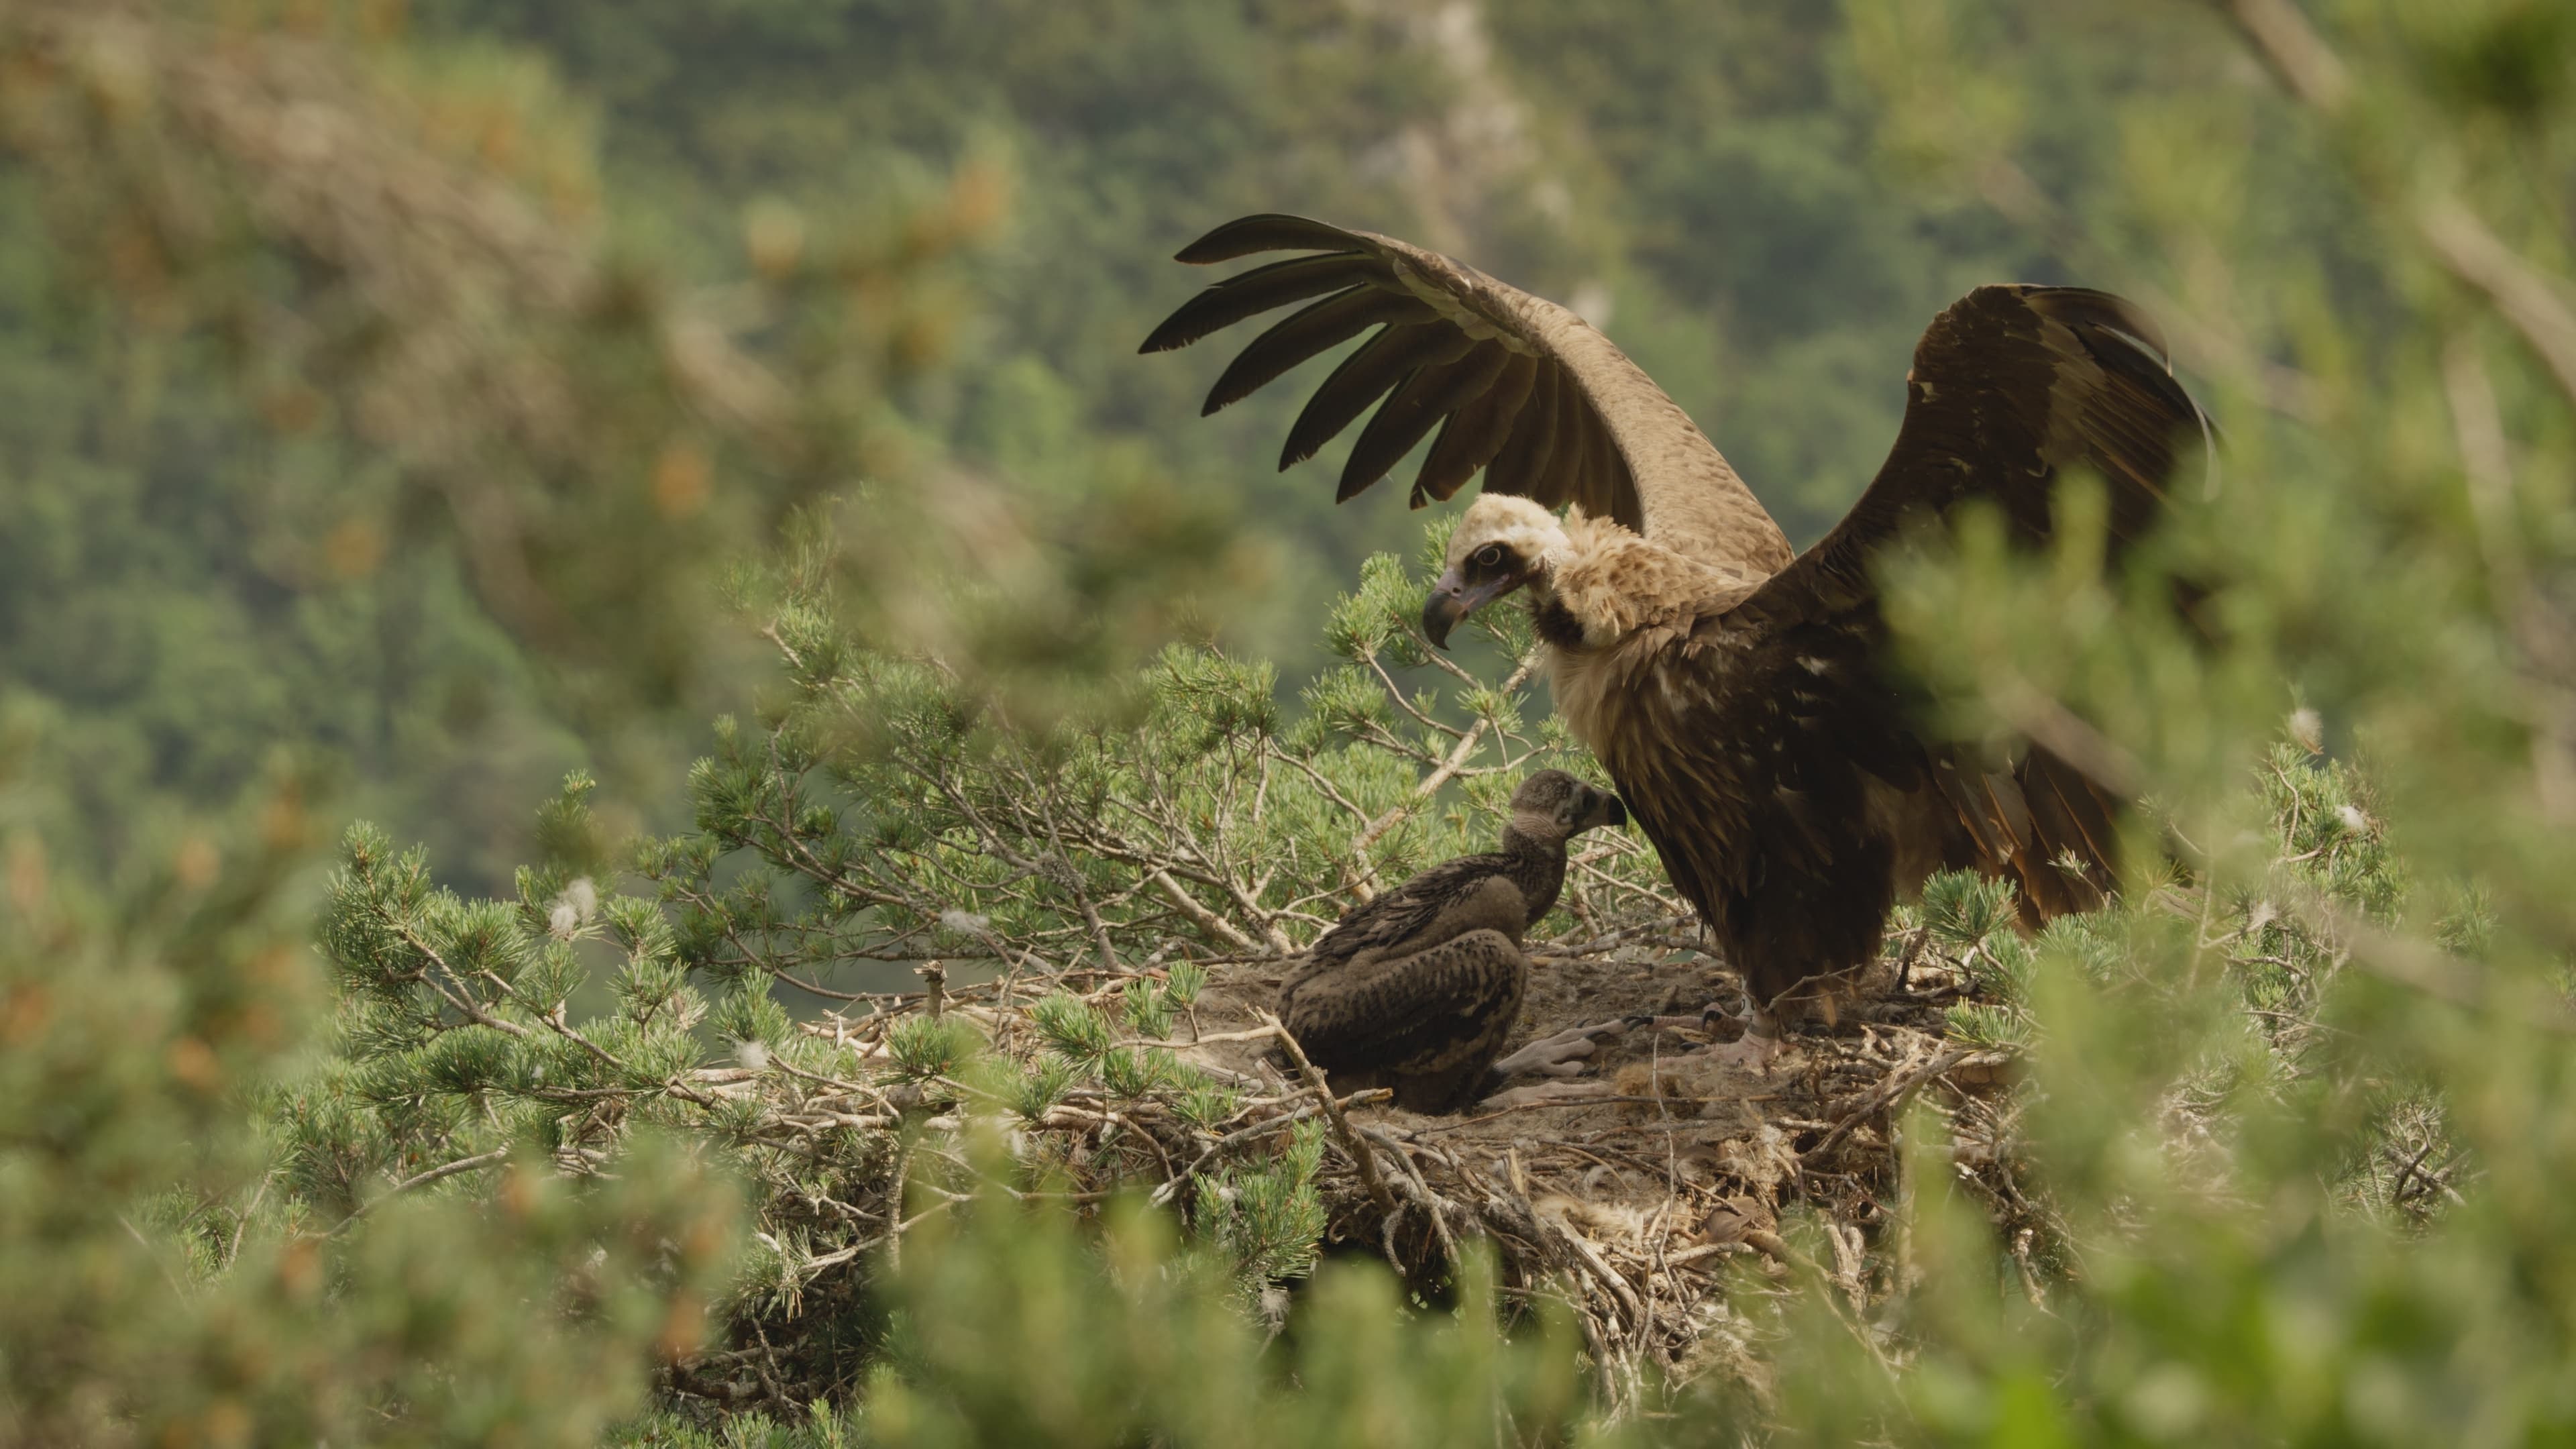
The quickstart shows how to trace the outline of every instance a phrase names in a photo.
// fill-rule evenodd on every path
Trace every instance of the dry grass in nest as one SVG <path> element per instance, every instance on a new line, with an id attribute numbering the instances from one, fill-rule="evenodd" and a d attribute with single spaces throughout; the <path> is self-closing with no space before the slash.
<path id="1" fill-rule="evenodd" d="M 707 1092 L 746 1100 L 745 1151 L 776 1175 L 764 1241 L 778 1250 L 777 1283 L 738 1319 L 735 1348 L 674 1372 L 672 1391 L 733 1407 L 854 1390 L 865 1355 L 805 1331 L 823 1308 L 863 1312 L 865 1259 L 900 1252 L 906 1229 L 969 1198 L 979 1185 L 960 1141 L 977 1113 L 1009 1116 L 1025 1196 L 1060 1198 L 1083 1210 L 1125 1188 L 1182 1209 L 1223 1170 L 1277 1152 L 1296 1123 L 1324 1118 L 1332 1144 L 1314 1181 L 1326 1211 L 1326 1250 L 1379 1257 L 1421 1292 L 1436 1293 L 1471 1242 L 1487 1245 L 1513 1298 L 1561 1300 L 1580 1322 L 1601 1387 L 1613 1403 L 1632 1403 L 1645 1381 L 1721 1373 L 1761 1389 L 1761 1353 L 1776 1303 L 1807 1272 L 1830 1288 L 1858 1333 L 1900 1276 L 1885 1247 L 1901 1175 L 1893 1124 L 1918 1095 L 1952 1120 L 1956 1164 L 2026 1259 L 2052 1238 L 2043 1212 L 2016 1189 L 2002 1055 L 1965 1049 L 1943 1034 L 1943 1008 L 1965 989 L 1964 978 L 1938 964 L 1918 964 L 1903 994 L 1884 971 L 1832 1027 L 1812 1025 L 1760 1076 L 1695 1053 L 1708 1039 L 1673 1024 L 1637 1028 L 1602 1046 L 1587 1100 L 1502 1106 L 1435 1118 L 1396 1109 L 1377 1091 L 1331 1099 L 1283 1048 L 1269 1011 L 1285 961 L 1218 964 L 1202 993 L 1162 1038 L 1116 1033 L 1129 1051 L 1162 1049 L 1237 1091 L 1225 1117 L 1195 1122 L 1169 1097 L 1076 1086 L 1032 1116 L 948 1080 L 905 1077 L 892 1042 L 932 1009 L 972 1025 L 993 1055 L 1031 1064 L 1047 1055 L 1027 980 L 889 1000 L 877 1014 L 807 1023 L 847 1064 L 829 1075 L 772 1065 L 701 1074 Z M 1654 947 L 1540 961 L 1514 1044 L 1572 1026 L 1739 999 L 1733 976 L 1705 958 Z M 1060 983 L 1112 1018 L 1131 983 L 1146 973 L 1077 973 Z"/>

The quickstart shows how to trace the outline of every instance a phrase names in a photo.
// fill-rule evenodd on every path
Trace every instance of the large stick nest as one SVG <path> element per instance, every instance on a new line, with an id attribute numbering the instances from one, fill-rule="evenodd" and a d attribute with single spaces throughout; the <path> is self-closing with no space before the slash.
<path id="1" fill-rule="evenodd" d="M 854 1389 L 868 1350 L 851 1325 L 868 1321 L 864 1273 L 874 1252 L 900 1249 L 904 1229 L 975 1191 L 960 1140 L 975 1112 L 1010 1115 L 1018 1156 L 1048 1169 L 1035 1195 L 1065 1195 L 1081 1210 L 1125 1187 L 1185 1209 L 1229 1167 L 1274 1155 L 1297 1124 L 1321 1118 L 1332 1144 L 1313 1182 L 1325 1207 L 1327 1251 L 1378 1256 L 1418 1287 L 1435 1291 L 1470 1240 L 1487 1243 L 1513 1296 L 1558 1298 L 1578 1317 L 1604 1391 L 1629 1402 L 1650 1365 L 1669 1380 L 1717 1372 L 1759 1391 L 1772 1302 L 1805 1275 L 1826 1285 L 1856 1326 L 1893 1280 L 1879 1247 L 1900 1182 L 1894 1122 L 1917 1095 L 1949 1119 L 1956 1170 L 1980 1186 L 2023 1266 L 2049 1225 L 2015 1185 L 2004 1056 L 1959 1045 L 1944 1033 L 1944 1008 L 1974 991 L 1968 973 L 1911 930 L 1891 938 L 1888 959 L 1832 1024 L 1811 1024 L 1762 1075 L 1695 1053 L 1707 1039 L 1669 1024 L 1609 1040 L 1596 1058 L 1602 1098 L 1479 1108 L 1440 1118 L 1402 1111 L 1369 1091 L 1333 1101 L 1282 1045 L 1268 1012 L 1287 960 L 1222 963 L 1161 1038 L 1121 1032 L 1122 1051 L 1167 1050 L 1205 1079 L 1234 1084 L 1227 1112 L 1213 1119 L 1168 1090 L 1121 1091 L 1095 1078 L 1033 1112 L 911 1063 L 929 1015 L 973 1024 L 994 1057 L 1033 1065 L 1053 1051 L 1035 1013 L 1042 991 L 1024 978 L 887 998 L 872 1015 L 829 1015 L 801 1030 L 833 1043 L 840 1068 L 826 1075 L 771 1062 L 700 1074 L 706 1090 L 744 1103 L 743 1145 L 773 1187 L 762 1239 L 776 1256 L 735 1324 L 735 1346 L 673 1372 L 672 1393 L 717 1407 L 790 1406 Z M 1660 940 L 1539 958 L 1514 1043 L 1614 1017 L 1673 1014 L 1737 995 L 1732 972 Z M 1169 974 L 1159 966 L 1128 973 L 1080 972 L 1046 985 L 1116 1019 L 1136 990 Z"/>

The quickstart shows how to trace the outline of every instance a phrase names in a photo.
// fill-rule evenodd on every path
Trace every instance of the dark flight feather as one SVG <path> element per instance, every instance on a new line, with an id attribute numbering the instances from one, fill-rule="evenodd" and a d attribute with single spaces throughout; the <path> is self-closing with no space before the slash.
<path id="1" fill-rule="evenodd" d="M 1374 259 L 1353 253 L 1293 258 L 1257 268 L 1222 281 L 1197 294 L 1158 326 L 1138 349 L 1141 354 L 1181 348 L 1214 332 L 1284 305 L 1370 282 Z"/>
<path id="2" fill-rule="evenodd" d="M 1254 214 L 1222 224 L 1181 249 L 1173 259 L 1186 264 L 1206 265 L 1273 250 L 1347 251 L 1363 243 L 1361 235 L 1320 221 L 1284 214 Z"/>
<path id="3" fill-rule="evenodd" d="M 1437 315 L 1428 303 L 1408 295 L 1361 285 L 1314 303 L 1263 332 L 1221 375 L 1202 408 L 1205 417 L 1247 396 L 1299 364 L 1379 324 L 1405 325 L 1429 321 Z"/>
<path id="4" fill-rule="evenodd" d="M 1641 370 L 1594 327 L 1570 311 L 1455 261 L 1396 239 L 1295 217 L 1265 214 L 1227 222 L 1181 251 L 1182 261 L 1206 263 L 1280 250 L 1323 253 L 1262 266 L 1221 281 L 1185 303 L 1146 338 L 1147 351 L 1179 347 L 1337 280 L 1356 278 L 1351 287 L 1266 332 L 1228 367 L 1206 402 L 1211 413 L 1275 379 L 1297 363 L 1377 322 L 1423 324 L 1451 330 L 1461 342 L 1511 353 L 1503 375 L 1511 401 L 1453 426 L 1457 413 L 1492 395 L 1463 387 L 1424 417 L 1389 417 L 1377 437 L 1382 441 L 1438 435 L 1456 446 L 1435 446 L 1413 488 L 1413 502 L 1452 495 L 1482 467 L 1489 484 L 1552 507 L 1574 502 L 1690 554 L 1758 574 L 1775 570 L 1791 556 L 1786 538 L 1716 450 Z M 1312 407 L 1282 456 L 1307 457 L 1352 418 L 1348 393 Z M 1367 489 L 1382 472 L 1375 449 L 1336 484 L 1343 497 Z M 1572 443 L 1576 450 L 1551 457 L 1520 452 L 1522 438 L 1551 447 Z M 1328 307 L 1368 309 L 1365 319 Z"/>
<path id="5" fill-rule="evenodd" d="M 1456 332 L 1433 321 L 1385 328 L 1346 357 L 1316 390 L 1290 430 L 1278 463 L 1281 471 L 1312 456 L 1378 400 L 1417 369 L 1458 346 Z"/>
<path id="6" fill-rule="evenodd" d="M 1436 426 L 1485 387 L 1495 369 L 1477 366 L 1474 343 L 1452 334 L 1455 340 L 1448 356 L 1435 356 L 1393 390 L 1354 443 L 1337 491 L 1337 500 L 1345 500 L 1384 476 Z"/>
<path id="7" fill-rule="evenodd" d="M 1491 492 L 1527 496 L 1553 452 L 1557 430 L 1558 385 L 1559 369 L 1544 360 L 1536 365 L 1531 388 L 1498 456 L 1488 465 L 1484 487 Z"/>
<path id="8" fill-rule="evenodd" d="M 2123 301 L 2083 289 L 2024 286 L 1980 286 L 1937 318 L 1917 346 L 1906 411 L 1896 442 L 1876 478 L 1838 525 L 1767 584 L 1747 607 L 1800 614 L 1868 597 L 1868 558 L 1916 517 L 1941 515 L 1971 495 L 1999 503 L 2023 540 L 2038 544 L 2050 535 L 2054 483 L 2065 466 L 2090 467 L 2110 488 L 2113 544 L 2128 544 L 2157 516 L 2183 440 L 2203 435 L 2205 417 L 2142 340 L 2154 333 Z"/>
<path id="9" fill-rule="evenodd" d="M 1500 370 L 1485 392 L 1450 415 L 1417 477 L 1411 501 L 1416 508 L 1431 500 L 1446 501 L 1481 468 L 1489 464 L 1506 445 L 1514 416 L 1527 400 L 1538 369 L 1533 357 L 1495 349 L 1501 358 Z"/>

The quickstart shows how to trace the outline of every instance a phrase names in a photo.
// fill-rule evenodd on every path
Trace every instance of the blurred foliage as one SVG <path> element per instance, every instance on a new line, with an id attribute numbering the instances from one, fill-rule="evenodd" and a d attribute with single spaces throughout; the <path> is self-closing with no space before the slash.
<path id="1" fill-rule="evenodd" d="M 12 731 L 0 756 L 0 839 L 6 839 L 0 953 L 0 1085 L 14 1105 L 0 1126 L 0 1288 L 0 1440 L 29 1444 L 467 1443 L 588 1444 L 637 1407 L 654 1359 L 693 1350 L 735 1251 L 734 1190 L 682 1152 L 641 1136 L 619 1181 L 567 1182 L 534 1158 L 499 1151 L 474 1164 L 495 1191 L 459 1196 L 449 1173 L 411 1173 L 332 1204 L 294 1194 L 244 1108 L 282 1059 L 299 1052 L 329 1001 L 298 947 L 302 899 L 282 887 L 302 862 L 313 823 L 296 780 L 273 780 L 241 829 L 191 834 L 129 894 L 105 898 L 54 866 L 18 808 L 29 795 L 27 735 Z"/>
<path id="2" fill-rule="evenodd" d="M 1873 469 L 1901 399 L 1902 362 L 1919 322 L 1975 279 L 2050 271 L 2043 250 L 1984 212 L 1889 185 L 1871 152 L 1872 100 L 1832 7 L 1632 0 L 1611 7 L 1245 0 L 1210 5 L 490 3 L 28 3 L 9 7 L 0 168 L 0 369 L 23 404 L 0 429 L 0 691 L 42 703 L 66 771 L 51 806 L 58 845 L 110 862 L 187 810 L 230 803 L 281 746 L 333 763 L 349 801 L 492 890 L 524 848 L 519 803 L 584 764 L 625 819 L 673 823 L 675 766 L 763 660 L 706 625 L 708 586 L 795 501 L 871 479 L 846 580 L 895 609 L 889 636 L 957 627 L 1006 668 L 1098 668 L 1182 621 L 1299 684 L 1324 667 L 1310 624 L 1401 510 L 1392 493 L 1333 508 L 1328 460 L 1267 483 L 1295 399 L 1287 388 L 1189 425 L 1211 363 L 1132 357 L 1133 344 L 1201 279 L 1165 260 L 1185 239 L 1240 211 L 1296 209 L 1424 240 L 1596 315 L 1716 434 L 1802 538 L 1817 533 Z"/>
<path id="3" fill-rule="evenodd" d="M 1212 962 L 1283 962 L 1367 888 L 1492 841 L 1509 790 L 1532 768 L 1586 763 L 1521 723 L 1527 622 L 1505 612 L 1477 628 L 1503 651 L 1499 683 L 1432 657 L 1411 618 L 1429 577 L 1382 555 L 1332 614 L 1346 703 L 1284 730 L 1267 671 L 1178 645 L 1087 710 L 1025 722 L 930 657 L 887 655 L 854 636 L 820 565 L 835 552 L 810 532 L 754 590 L 767 600 L 756 625 L 786 657 L 792 689 L 691 773 L 696 831 L 619 847 L 589 805 L 595 787 L 577 774 L 539 814 L 551 857 L 520 872 L 512 899 L 472 900 L 435 885 L 422 850 L 399 852 L 370 825 L 350 831 L 321 909 L 320 941 L 343 991 L 331 1050 L 264 1090 L 283 1211 L 346 1215 L 380 1184 L 521 1152 L 579 1180 L 632 1172 L 638 1132 L 678 1134 L 751 1188 L 754 1243 L 719 1318 L 727 1342 L 665 1374 L 674 1413 L 783 1412 L 839 1397 L 912 1351 L 902 1325 L 943 1334 L 949 1305 L 999 1317 L 956 1333 L 999 1333 L 1011 1309 L 949 1288 L 1035 1270 L 1077 1275 L 1052 1224 L 1032 1240 L 976 1226 L 961 1243 L 913 1232 L 970 1200 L 1091 1203 L 1134 1188 L 1174 1211 L 1164 1227 L 1119 1229 L 1139 1245 L 1186 1220 L 1200 1265 L 1153 1289 L 1233 1325 L 1222 1335 L 1185 1332 L 1154 1353 L 1207 1352 L 1232 1375 L 1266 1375 L 1243 1315 L 1314 1272 L 1327 1229 L 1324 1120 L 1305 1092 L 1172 1047 L 1177 1027 L 1207 1005 Z M 1675 917 L 1646 848 L 1613 838 L 1587 846 L 1545 936 L 1568 959 L 1609 950 L 1619 924 Z M 1332 1314 L 1394 1323 L 1383 1285 L 1331 1289 Z M 908 1261 L 937 1280 L 929 1300 L 888 1321 L 914 1280 L 884 1273 Z M 1212 1434 L 1216 1390 L 1194 1382 L 1177 1402 Z M 1461 1319 L 1470 1336 L 1497 1331 L 1488 1297 Z M 1437 674 L 1444 687 L 1403 691 L 1396 672 Z M 772 993 L 828 1007 L 794 1021 Z M 1114 1379 L 1067 1394 L 1122 1393 Z"/>
<path id="4" fill-rule="evenodd" d="M 2172 850 L 2188 873 L 2116 914 L 2043 935 L 2030 973 L 2027 1146 L 2065 1228 L 2067 1269 L 2018 1292 L 1992 1232 L 1922 1131 L 1903 1253 L 1916 1285 L 1892 1302 L 1887 1352 L 1820 1330 L 1784 1359 L 1777 1418 L 1790 1438 L 1828 1444 L 1871 1433 L 1954 1442 L 2531 1443 L 2564 1436 L 2571 1420 L 2568 1220 L 2571 907 L 2571 579 L 2576 579 L 2576 314 L 2569 301 L 2576 111 L 2567 46 L 2520 51 L 2557 6 L 2234 3 L 2206 10 L 1890 4 L 1856 10 L 1876 74 L 1897 98 L 1891 137 L 1976 188 L 2048 152 L 2089 154 L 2095 195 L 2062 195 L 2063 216 L 2195 352 L 2225 429 L 2223 475 L 2163 539 L 2161 564 L 2214 585 L 2204 641 L 2155 606 L 2160 580 L 2103 578 L 2079 545 L 2037 562 L 2007 556 L 1992 529 L 1965 529 L 1955 562 L 1900 566 L 1893 613 L 1917 660 L 1979 726 L 2078 730 L 2101 764 L 2157 803 L 2136 857 Z M 2063 124 L 2069 86 L 2122 80 Z"/>
<path id="5" fill-rule="evenodd" d="M 608 1442 L 620 1449 L 836 1449 L 836 1445 L 1240 1445 L 1248 1434 L 1286 1446 L 1407 1446 L 1475 1438 L 1522 1445 L 1617 1445 L 1637 1436 L 1588 1422 L 1564 1314 L 1550 1306 L 1526 1331 L 1506 1337 L 1496 1326 L 1504 1311 L 1490 1265 L 1474 1259 L 1452 1310 L 1427 1325 L 1392 1293 L 1389 1277 L 1367 1264 L 1333 1264 L 1318 1278 L 1288 1333 L 1272 1341 L 1231 1302 L 1219 1266 L 1176 1245 L 1165 1220 L 1133 1203 L 1115 1204 L 1098 1231 L 1080 1229 L 1060 1211 L 1024 1208 L 995 1192 L 957 1221 L 927 1226 L 887 1285 L 894 1316 L 888 1352 L 857 1405 L 815 1405 L 810 1413 L 745 1412 L 716 1428 L 666 1413 L 625 1427 Z"/>
<path id="6" fill-rule="evenodd" d="M 0 912 L 1 1227 L 0 1426 L 36 1442 L 550 1442 L 743 1443 L 1314 1440 L 1933 1442 L 2536 1443 L 2576 1426 L 2569 980 L 2576 965 L 2576 522 L 2575 45 L 2550 0 L 2063 7 L 2030 0 L 1853 0 L 1849 7 L 1247 4 L 1235 7 L 473 5 L 178 7 L 22 2 L 0 10 L 2 374 L 22 389 L 5 447 L 6 912 Z M 1919 1101 L 1903 1124 L 1908 1188 L 1860 1278 L 1742 1302 L 1767 1358 L 1609 1429 L 1586 1425 L 1575 1347 L 1544 1311 L 1513 1340 L 1472 1272 L 1452 1321 L 1330 1264 L 1267 1348 L 1242 1299 L 1303 1266 L 1311 1128 L 1182 1253 L 1142 1211 L 1080 1229 L 1004 1170 L 896 1168 L 972 1102 L 1042 1125 L 1110 1101 L 1195 1143 L 1247 1108 L 1129 1037 L 1190 1003 L 1178 970 L 1130 993 L 1158 938 L 1298 940 L 1330 893 L 1453 847 L 1469 816 L 1415 807 L 1351 849 L 1471 729 L 1560 750 L 1490 669 L 1418 701 L 1376 671 L 1413 664 L 1400 564 L 1367 565 L 1356 603 L 1326 607 L 1385 499 L 1327 515 L 1314 479 L 1238 490 L 1283 420 L 1256 407 L 1188 428 L 1189 370 L 1123 356 L 1186 282 L 1152 259 L 1215 218 L 1278 206 L 1382 226 L 1587 303 L 1778 498 L 1849 490 L 1888 433 L 1913 322 L 1975 279 L 2069 269 L 2146 301 L 2225 424 L 2224 475 L 2127 578 L 2080 548 L 2019 559 L 1973 522 L 1944 553 L 1891 564 L 1893 622 L 1967 728 L 2040 733 L 2147 799 L 2125 904 L 2022 941 L 1988 888 L 1940 881 L 1890 944 L 1946 952 L 1981 985 L 1952 1031 L 2012 1063 L 2009 1113 L 1972 1125 Z M 737 583 L 790 659 L 787 695 L 694 774 L 701 829 L 654 846 L 632 895 L 573 790 L 512 900 L 448 895 L 380 832 L 354 835 L 326 919 L 342 992 L 333 1034 L 291 941 L 316 782 L 261 774 L 259 741 L 319 743 L 433 818 L 494 750 L 548 770 L 577 748 L 557 723 L 697 702 L 731 675 L 709 599 L 730 556 L 838 495 L 843 547 Z M 935 1020 L 885 1042 L 882 1102 L 833 1097 L 770 985 L 853 947 L 1109 973 L 1022 1042 Z M 1130 692 L 1080 687 L 1177 608 L 1158 550 L 1328 633 L 1341 655 L 1288 710 L 1254 649 L 1175 648 Z M 888 638 L 1062 667 L 1031 729 Z M 813 1312 L 821 1362 L 865 1369 L 818 1412 L 779 1391 L 767 1326 Z M 897 1256 L 837 1215 L 827 1171 L 886 1184 L 865 1213 L 932 1211 Z M 1171 808 L 1149 840 L 1050 838 L 1113 802 Z M 720 1425 L 637 1417 L 656 1364 L 664 1392 L 752 1407 Z M 884 1248 L 884 1291 L 822 1308 L 816 1272 Z M 2209 586 L 2208 638 L 2169 616 L 2163 568 Z M 1244 517 L 1267 523 L 1275 574 L 1215 544 Z M 175 808 L 240 797 L 243 833 L 192 828 Z M 707 1154 L 754 1183 L 749 1248 Z M 1316 788 L 1228 816 L 1265 769 Z"/>
<path id="7" fill-rule="evenodd" d="M 1176 1256 L 1161 1222 L 1133 1212 L 1112 1219 L 1096 1252 L 1058 1214 L 1017 1214 L 1005 1230 L 977 1220 L 953 1238 L 925 1240 L 893 1287 L 907 1330 L 867 1393 L 864 1442 L 893 1445 L 1239 1443 L 1254 1424 L 1266 1443 L 1318 1446 L 1404 1446 L 1450 1440 L 1464 1428 L 1527 1444 L 1575 1443 L 1584 1403 L 1563 1315 L 1550 1313 L 1515 1341 L 1496 1332 L 1500 1301 L 1489 1264 L 1468 1272 L 1450 1323 L 1413 1322 L 1378 1269 L 1349 1264 L 1320 1278 L 1287 1342 L 1265 1363 L 1258 1326 L 1233 1309 L 1207 1265 Z M 978 1215 L 1011 1211 L 1009 1204 L 985 1203 Z"/>

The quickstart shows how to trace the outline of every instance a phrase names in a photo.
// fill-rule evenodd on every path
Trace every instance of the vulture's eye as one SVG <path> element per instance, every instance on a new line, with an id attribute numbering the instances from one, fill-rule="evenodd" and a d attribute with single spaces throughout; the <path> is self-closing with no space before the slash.
<path id="1" fill-rule="evenodd" d="M 1498 544 L 1488 545 L 1476 553 L 1473 560 L 1479 567 L 1488 569 L 1499 568 L 1504 561 L 1504 549 Z"/>

